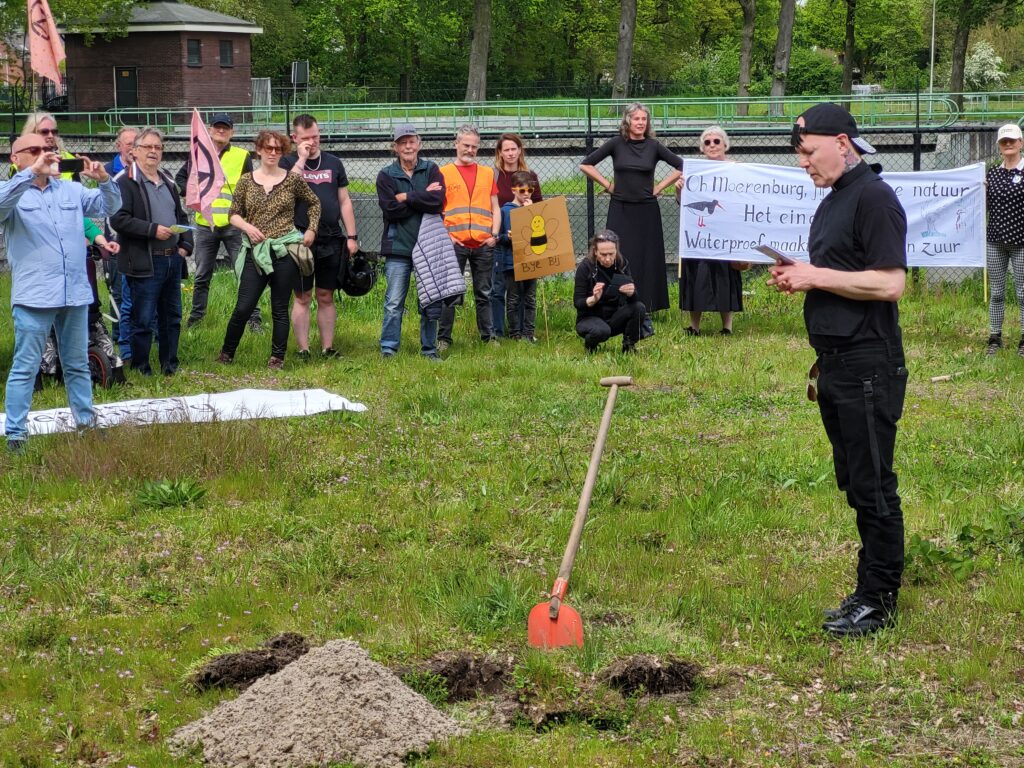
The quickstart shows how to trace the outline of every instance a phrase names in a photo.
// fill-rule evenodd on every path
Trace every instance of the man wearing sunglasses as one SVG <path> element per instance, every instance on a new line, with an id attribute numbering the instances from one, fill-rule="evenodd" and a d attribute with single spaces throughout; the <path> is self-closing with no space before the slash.
<path id="1" fill-rule="evenodd" d="M 897 422 L 902 415 L 907 378 L 897 304 L 905 289 L 907 217 L 894 192 L 861 157 L 876 150 L 860 136 L 854 118 L 841 106 L 825 103 L 810 108 L 797 119 L 791 139 L 800 164 L 819 188 L 832 187 L 817 209 L 809 234 L 810 263 L 775 264 L 768 283 L 784 293 L 805 292 L 804 315 L 810 343 L 819 356 L 809 375 L 808 397 L 817 402 L 832 447 L 837 483 L 855 512 L 860 541 L 856 588 L 834 609 L 825 612 L 824 631 L 838 637 L 867 635 L 892 624 L 904 565 L 904 529 L 893 459 Z"/>
<path id="2" fill-rule="evenodd" d="M 57 169 L 58 153 L 50 149 L 43 137 L 33 133 L 19 137 L 12 147 L 11 160 L 17 171 L 11 179 L 0 185 L 0 223 L 4 228 L 12 278 L 11 302 L 15 333 L 15 347 L 5 395 L 6 419 L 4 427 L 9 451 L 22 452 L 28 436 L 27 422 L 36 375 L 51 326 L 56 330 L 60 358 L 71 411 L 77 425 L 82 429 L 95 424 L 88 358 L 88 308 L 94 297 L 87 275 L 83 218 L 105 218 L 120 207 L 120 192 L 100 163 L 83 158 L 82 177 L 98 182 L 98 189 L 87 189 L 77 182 L 60 180 Z"/>

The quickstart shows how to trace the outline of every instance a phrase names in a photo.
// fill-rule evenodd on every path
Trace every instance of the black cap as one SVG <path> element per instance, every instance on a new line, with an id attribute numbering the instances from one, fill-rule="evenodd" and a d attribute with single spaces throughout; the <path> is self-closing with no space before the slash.
<path id="1" fill-rule="evenodd" d="M 804 122 L 804 126 L 794 125 L 792 136 L 792 143 L 794 147 L 799 146 L 802 135 L 808 134 L 815 135 L 834 136 L 845 134 L 862 154 L 872 154 L 876 152 L 873 146 L 860 136 L 855 119 L 847 110 L 837 104 L 831 103 L 820 103 L 810 108 L 799 116 Z"/>
<path id="2" fill-rule="evenodd" d="M 228 113 L 216 113 L 210 121 L 210 125 L 223 124 L 233 128 L 234 126 L 233 118 Z"/>

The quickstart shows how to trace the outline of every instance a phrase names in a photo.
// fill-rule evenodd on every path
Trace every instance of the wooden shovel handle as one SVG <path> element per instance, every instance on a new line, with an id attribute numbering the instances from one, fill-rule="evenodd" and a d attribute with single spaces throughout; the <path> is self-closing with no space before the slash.
<path id="1" fill-rule="evenodd" d="M 619 386 L 630 386 L 633 382 L 632 378 L 627 376 L 601 378 L 600 384 L 610 388 L 598 433 L 589 463 L 588 470 L 568 542 L 561 563 L 551 598 L 549 614 L 552 621 L 557 619 L 561 602 L 567 589 L 568 581 L 580 543 L 596 481 L 599 466 L 611 419 Z"/>
<path id="2" fill-rule="evenodd" d="M 610 387 L 614 385 L 621 386 L 632 386 L 634 382 L 632 377 L 628 376 L 614 376 L 610 377 L 605 377 L 599 380 L 600 385 L 606 387 Z"/>

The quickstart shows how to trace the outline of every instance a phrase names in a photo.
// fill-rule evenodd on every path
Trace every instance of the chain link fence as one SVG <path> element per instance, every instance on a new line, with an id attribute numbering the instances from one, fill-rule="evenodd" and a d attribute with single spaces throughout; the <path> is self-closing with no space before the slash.
<path id="1" fill-rule="evenodd" d="M 611 136 L 606 133 L 568 132 L 562 135 L 524 136 L 527 163 L 538 176 L 545 196 L 565 195 L 577 257 L 584 255 L 588 238 L 606 222 L 609 199 L 579 172 L 580 161 L 592 150 Z M 953 168 L 980 161 L 997 162 L 996 128 L 960 126 L 917 133 L 911 131 L 878 129 L 864 135 L 879 151 L 871 159 L 890 171 L 936 170 Z M 393 160 L 390 136 L 358 140 L 339 139 L 324 135 L 321 147 L 341 157 L 347 171 L 361 243 L 368 252 L 378 251 L 384 225 L 375 194 L 375 182 L 378 171 Z M 731 130 L 729 155 L 736 161 L 796 166 L 788 129 Z M 679 256 L 678 237 L 680 208 L 668 190 L 660 198 L 668 273 L 674 278 Z M 676 131 L 664 131 L 658 137 L 669 149 L 686 159 L 699 157 L 698 144 L 701 127 Z M 90 137 L 64 137 L 65 147 L 72 152 L 89 154 L 91 158 L 106 161 L 112 158 L 112 141 Z M 443 165 L 454 160 L 454 136 L 424 135 L 421 156 Z M 927 269 L 914 270 L 916 279 L 924 275 L 928 282 L 957 283 L 979 276 L 982 270 L 953 268 Z M 165 141 L 164 168 L 174 174 L 186 159 L 187 137 L 169 136 Z M 483 164 L 494 164 L 497 135 L 484 133 L 478 160 Z M 660 165 L 656 175 L 660 180 L 670 171 L 669 166 Z M 612 175 L 610 160 L 600 166 L 607 177 Z M 239 146 L 252 147 L 247 141 L 240 141 Z"/>

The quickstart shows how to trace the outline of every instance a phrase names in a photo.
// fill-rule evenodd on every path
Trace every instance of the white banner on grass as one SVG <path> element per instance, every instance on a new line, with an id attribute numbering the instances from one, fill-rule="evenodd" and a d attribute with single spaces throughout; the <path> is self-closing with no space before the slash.
<path id="1" fill-rule="evenodd" d="M 101 404 L 96 406 L 97 426 L 104 428 L 122 425 L 139 425 L 260 419 L 306 416 L 327 411 L 367 411 L 366 406 L 320 389 L 285 391 L 246 389 L 231 392 L 155 399 L 144 399 Z M 76 426 L 69 408 L 45 410 L 29 413 L 28 430 L 30 434 L 44 434 L 75 431 Z M 5 416 L 0 412 L 0 432 L 5 424 Z"/>
<path id="2" fill-rule="evenodd" d="M 680 254 L 685 258 L 766 262 L 770 260 L 752 250 L 762 243 L 807 262 L 808 233 L 816 208 L 830 189 L 817 189 L 803 169 L 793 167 L 687 159 L 684 170 L 685 179 L 680 220 Z M 944 171 L 883 173 L 884 180 L 895 190 L 908 216 L 907 258 L 909 266 L 982 267 L 985 262 L 985 212 L 984 165 L 980 163 Z"/>

